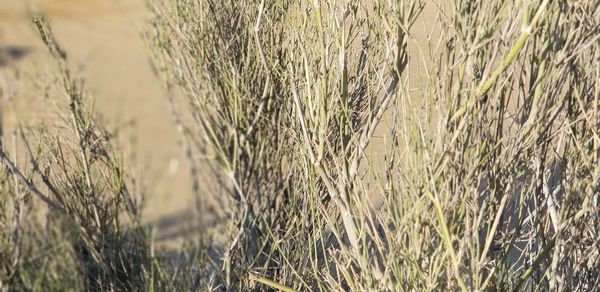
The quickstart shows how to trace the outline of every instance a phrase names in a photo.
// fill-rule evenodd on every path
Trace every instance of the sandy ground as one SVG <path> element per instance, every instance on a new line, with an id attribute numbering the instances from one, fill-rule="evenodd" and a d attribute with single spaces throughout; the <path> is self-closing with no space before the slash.
<path id="1" fill-rule="evenodd" d="M 158 239 L 167 239 L 178 237 L 189 227 L 192 216 L 192 197 L 189 186 L 189 177 L 176 132 L 163 98 L 160 84 L 152 71 L 140 33 L 144 20 L 148 16 L 143 0 L 0 0 L 0 89 L 14 97 L 17 110 L 3 105 L 5 120 L 12 121 L 18 114 L 20 119 L 34 123 L 51 115 L 46 108 L 39 108 L 40 86 L 44 86 L 45 79 L 52 71 L 46 51 L 29 22 L 27 7 L 32 7 L 44 13 L 51 22 L 57 38 L 68 53 L 69 61 L 86 80 L 88 86 L 97 99 L 97 110 L 109 127 L 123 129 L 123 136 L 129 138 L 130 152 L 138 153 L 133 162 L 141 172 L 147 187 L 146 220 L 156 223 L 160 230 Z M 383 136 L 390 124 L 385 121 L 376 135 L 370 151 L 375 154 L 376 159 L 383 161 L 385 150 Z M 422 41 L 426 35 L 431 16 L 416 22 L 415 36 Z M 414 65 L 410 70 L 411 87 L 419 87 L 417 82 L 423 74 L 422 68 Z M 410 47 L 412 57 L 418 56 L 418 47 L 412 41 Z M 432 15 L 430 8 L 424 15 Z M 32 80 L 37 83 L 37 87 L 30 84 Z"/>
<path id="2" fill-rule="evenodd" d="M 96 97 L 97 111 L 111 129 L 122 129 L 122 137 L 127 138 L 128 152 L 138 153 L 132 160 L 144 178 L 147 194 L 145 218 L 158 224 L 164 234 L 178 235 L 177 229 L 186 227 L 174 224 L 191 217 L 192 196 L 188 186 L 189 178 L 178 143 L 179 137 L 176 133 L 163 97 L 161 86 L 152 71 L 144 43 L 140 36 L 141 27 L 147 15 L 143 0 L 55 0 L 33 1 L 15 0 L 0 0 L 0 89 L 0 96 L 5 124 L 10 124 L 18 116 L 19 120 L 34 124 L 52 115 L 47 109 L 40 106 L 41 90 L 53 69 L 45 49 L 29 21 L 27 7 L 34 7 L 45 14 L 50 21 L 58 40 L 68 53 L 69 61 L 85 79 L 88 87 Z M 13 96 L 16 106 L 9 106 L 5 100 L 8 95 Z"/>

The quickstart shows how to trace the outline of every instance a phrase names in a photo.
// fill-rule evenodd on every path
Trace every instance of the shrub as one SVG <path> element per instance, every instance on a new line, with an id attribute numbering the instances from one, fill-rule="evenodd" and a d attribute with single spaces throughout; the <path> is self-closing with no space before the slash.
<path id="1" fill-rule="evenodd" d="M 594 1 L 457 1 L 429 3 L 417 0 L 362 1 L 267 1 L 151 0 L 152 17 L 144 34 L 153 63 L 164 84 L 168 104 L 185 145 L 201 224 L 198 244 L 177 263 L 156 252 L 140 220 L 139 204 L 127 187 L 124 167 L 112 149 L 107 132 L 94 120 L 89 96 L 68 70 L 65 55 L 43 20 L 34 20 L 58 65 L 62 89 L 68 98 L 69 123 L 57 134 L 42 129 L 33 147 L 22 134 L 31 162 L 31 169 L 16 164 L 2 144 L 0 155 L 5 168 L 0 206 L 0 288 L 29 289 L 65 277 L 65 286 L 93 290 L 412 290 L 563 290 L 594 291 L 600 283 L 600 198 L 598 158 L 600 154 L 599 15 Z M 38 197 L 51 208 L 46 234 L 24 241 L 21 212 L 28 196 Z M 66 247 L 43 258 L 52 274 L 24 263 L 21 248 L 43 249 L 60 236 L 68 238 Z M 415 39 L 414 30 L 424 10 L 435 10 L 425 41 Z M 383 137 L 383 160 L 371 150 L 376 134 Z M 416 79 L 411 68 L 424 68 L 425 76 Z"/>
<path id="2" fill-rule="evenodd" d="M 7 275 L 9 284 L 20 280 L 14 276 L 30 273 L 29 268 L 34 271 L 31 284 L 26 281 L 12 287 L 27 290 L 46 288 L 58 290 L 84 288 L 88 290 L 131 290 L 143 287 L 147 277 L 146 272 L 150 264 L 149 243 L 139 221 L 138 203 L 129 192 L 123 167 L 110 146 L 108 132 L 95 123 L 89 95 L 78 80 L 72 76 L 66 62 L 66 54 L 57 43 L 46 21 L 38 15 L 33 21 L 50 53 L 57 63 L 59 87 L 68 99 L 68 117 L 64 126 L 55 134 L 53 129 L 47 127 L 33 133 L 36 143 L 32 144 L 28 135 L 21 129 L 19 135 L 28 154 L 31 169 L 18 165 L 2 146 L 0 156 L 9 174 L 5 177 L 5 181 L 18 183 L 24 190 L 20 192 L 18 186 L 6 190 L 8 203 L 2 205 L 9 210 L 15 210 L 11 233 L 1 246 L 14 251 L 12 258 L 14 263 L 9 269 Z M 19 212 L 23 194 L 34 195 L 43 201 L 50 208 L 45 229 L 33 226 L 28 232 L 46 232 L 41 238 L 22 239 L 20 235 L 24 231 L 19 224 Z M 44 256 L 44 266 L 50 261 L 51 265 L 40 270 L 20 260 L 31 261 L 19 254 L 20 246 L 30 240 L 41 245 L 37 250 L 41 252 L 45 249 L 60 249 L 63 253 L 50 252 L 50 256 Z M 75 282 L 66 282 L 73 275 Z M 49 281 L 53 281 L 54 286 L 47 286 Z M 9 217 L 1 222 L 11 222 Z M 50 275 L 46 274 L 46 268 L 50 269 Z M 12 262 L 3 260 L 3 264 Z"/>
<path id="3" fill-rule="evenodd" d="M 527 3 L 460 1 L 438 4 L 435 29 L 440 30 L 439 37 L 430 36 L 429 51 L 407 52 L 411 28 L 424 4 L 419 1 L 234 1 L 218 4 L 212 1 L 154 1 L 154 19 L 147 35 L 155 64 L 168 88 L 181 93 L 193 118 L 182 132 L 192 151 L 213 157 L 216 175 L 226 177 L 222 190 L 229 194 L 233 228 L 210 269 L 227 289 L 246 289 L 254 285 L 247 279 L 271 280 L 297 289 L 352 290 L 463 288 L 472 289 L 576 288 L 586 290 L 597 285 L 598 222 L 597 140 L 598 114 L 597 29 L 599 24 L 592 1 L 573 3 L 563 1 Z M 386 116 L 392 120 L 382 168 L 366 152 L 379 123 Z M 416 63 L 426 68 L 425 84 L 420 91 L 411 91 L 406 67 Z M 383 197 L 383 206 L 373 211 L 371 201 Z M 201 193 L 201 199 L 224 195 L 220 192 Z M 585 235 L 573 246 L 574 234 Z M 572 270 L 582 271 L 585 276 L 573 277 Z"/>

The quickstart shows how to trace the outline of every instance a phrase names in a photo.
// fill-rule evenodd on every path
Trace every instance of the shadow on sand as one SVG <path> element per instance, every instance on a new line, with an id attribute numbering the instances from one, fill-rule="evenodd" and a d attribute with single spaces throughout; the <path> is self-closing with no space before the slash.
<path id="1" fill-rule="evenodd" d="M 148 225 L 152 226 L 157 232 L 155 239 L 157 243 L 173 240 L 191 238 L 199 233 L 198 219 L 193 210 L 190 209 L 185 211 L 159 218 L 148 223 Z"/>
<path id="2" fill-rule="evenodd" d="M 31 53 L 31 49 L 26 47 L 18 46 L 0 46 L 0 67 L 8 66 L 13 63 L 22 59 Z"/>

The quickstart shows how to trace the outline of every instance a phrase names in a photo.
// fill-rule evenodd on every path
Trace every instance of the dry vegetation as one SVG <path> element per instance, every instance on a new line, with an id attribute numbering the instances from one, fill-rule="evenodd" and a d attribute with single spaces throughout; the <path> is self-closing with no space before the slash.
<path id="1" fill-rule="evenodd" d="M 519 290 L 592 291 L 600 289 L 600 83 L 600 12 L 596 1 L 435 1 L 437 15 L 431 24 L 440 34 L 428 39 L 428 47 L 409 54 L 408 45 L 415 41 L 412 32 L 425 3 L 417 0 L 345 1 L 266 1 L 150 0 L 153 16 L 144 34 L 154 66 L 164 82 L 164 90 L 188 158 L 200 223 L 199 236 L 176 257 L 154 249 L 151 231 L 140 223 L 140 200 L 106 130 L 95 122 L 90 95 L 70 72 L 62 49 L 57 45 L 47 24 L 38 16 L 34 21 L 58 66 L 59 85 L 67 99 L 65 125 L 56 131 L 46 128 L 31 133 L 20 130 L 13 140 L 26 146 L 28 165 L 19 162 L 4 136 L 0 154 L 4 166 L 0 202 L 0 289 L 5 290 L 267 290 Z M 385 160 L 379 163 L 368 151 L 376 129 L 385 134 Z M 419 90 L 412 90 L 408 70 L 416 62 L 427 69 Z M 40 199 L 49 209 L 43 221 L 30 220 Z M 389 129 L 380 130 L 383 119 L 388 119 Z"/>

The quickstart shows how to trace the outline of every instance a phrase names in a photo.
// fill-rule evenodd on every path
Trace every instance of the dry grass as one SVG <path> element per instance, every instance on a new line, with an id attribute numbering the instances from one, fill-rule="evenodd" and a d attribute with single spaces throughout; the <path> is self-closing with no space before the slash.
<path id="1" fill-rule="evenodd" d="M 600 153 L 600 99 L 599 12 L 594 1 L 470 1 L 438 2 L 434 25 L 442 34 L 429 40 L 428 49 L 409 55 L 413 27 L 424 4 L 420 1 L 234 1 L 166 0 L 150 2 L 154 13 L 145 35 L 154 65 L 165 83 L 165 90 L 188 157 L 201 224 L 199 240 L 175 262 L 154 249 L 148 232 L 139 223 L 138 203 L 127 187 L 125 169 L 113 153 L 106 132 L 95 123 L 87 95 L 69 73 L 64 57 L 46 25 L 38 19 L 36 23 L 58 64 L 71 118 L 60 138 L 41 132 L 29 155 L 32 167 L 17 166 L 3 145 L 1 154 L 6 170 L 4 178 L 2 216 L 0 287 L 35 290 L 32 281 L 93 290 L 327 290 L 598 290 L 600 283 L 600 197 L 598 160 Z M 41 258 L 53 264 L 50 275 L 26 264 L 20 251 L 23 245 L 38 249 L 53 245 L 52 239 L 36 245 L 37 236 L 23 237 L 24 230 L 45 230 L 47 238 L 67 232 L 72 239 L 61 249 Z M 52 208 L 49 213 L 67 224 L 22 228 L 21 212 L 26 197 L 37 196 Z M 385 162 L 380 167 L 366 151 L 384 118 L 392 125 L 385 134 Z M 407 68 L 416 62 L 428 69 L 419 91 L 411 90 Z M 63 276 L 70 281 L 55 282 Z"/>

